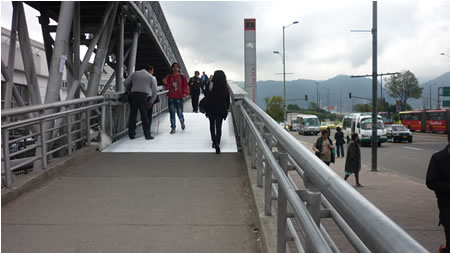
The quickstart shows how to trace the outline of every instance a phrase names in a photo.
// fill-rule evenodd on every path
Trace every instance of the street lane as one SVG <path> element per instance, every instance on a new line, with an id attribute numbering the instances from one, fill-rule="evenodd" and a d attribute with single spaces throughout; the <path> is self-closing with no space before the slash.
<path id="1" fill-rule="evenodd" d="M 378 170 L 388 170 L 407 177 L 421 183 L 425 182 L 426 173 L 430 159 L 432 154 L 443 149 L 447 144 L 447 135 L 443 134 L 419 133 L 413 131 L 413 142 L 411 143 L 406 142 L 398 143 L 383 143 L 381 147 L 378 148 Z M 371 166 L 371 146 L 367 147 L 361 147 L 362 163 L 369 167 Z M 290 132 L 295 138 L 301 141 L 313 144 L 320 134 L 317 136 L 306 136 L 300 135 L 296 132 Z M 331 138 L 335 143 L 334 136 L 335 130 L 332 130 Z M 346 152 L 347 150 L 346 144 L 344 148 Z"/>

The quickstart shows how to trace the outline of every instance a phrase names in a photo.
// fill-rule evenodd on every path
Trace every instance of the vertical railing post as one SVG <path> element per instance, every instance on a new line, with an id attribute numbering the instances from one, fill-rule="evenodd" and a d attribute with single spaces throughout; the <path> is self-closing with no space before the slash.
<path id="1" fill-rule="evenodd" d="M 4 157 L 3 155 L 4 161 L 5 170 L 6 182 L 5 181 L 6 185 L 7 188 L 11 188 L 12 182 L 12 175 L 10 159 L 9 144 L 9 130 L 7 129 L 2 129 L 2 137 L 3 149 Z"/>
<path id="2" fill-rule="evenodd" d="M 263 165 L 263 156 L 262 158 L 263 153 L 261 148 L 258 143 L 256 150 L 257 156 L 256 166 L 257 172 L 257 185 L 258 187 L 262 187 L 263 185 L 263 171 L 262 173 Z"/>
<path id="3" fill-rule="evenodd" d="M 41 152 L 42 168 L 45 169 L 48 167 L 47 151 L 47 147 L 45 129 L 44 122 L 42 119 L 40 122 L 40 131 L 41 147 Z"/>
<path id="4" fill-rule="evenodd" d="M 86 110 L 85 115 L 86 115 L 85 119 L 86 131 L 87 141 L 86 139 L 87 146 L 90 146 L 91 139 L 90 136 L 90 110 Z"/>
<path id="5" fill-rule="evenodd" d="M 66 114 L 67 138 L 67 147 L 68 155 L 70 156 L 72 153 L 73 144 L 72 143 L 71 123 L 71 116 L 70 114 Z"/>
<path id="6" fill-rule="evenodd" d="M 278 206 L 277 229 L 277 253 L 286 253 L 286 242 L 287 222 L 287 199 L 286 195 L 282 189 L 282 188 L 278 183 Z M 288 153 L 280 153 L 279 160 L 280 165 L 284 172 L 287 176 L 288 170 Z"/>
<path id="7" fill-rule="evenodd" d="M 272 169 L 273 169 L 270 165 L 266 163 L 265 165 L 265 169 L 264 173 L 265 177 L 264 184 L 264 189 L 265 209 L 265 215 L 269 216 L 272 215 Z M 270 140 L 272 138 L 272 134 L 265 134 L 265 138 L 266 140 Z"/>

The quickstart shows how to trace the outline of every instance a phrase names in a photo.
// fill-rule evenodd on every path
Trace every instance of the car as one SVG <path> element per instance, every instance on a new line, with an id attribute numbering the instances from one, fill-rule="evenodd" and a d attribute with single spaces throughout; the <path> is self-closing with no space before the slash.
<path id="1" fill-rule="evenodd" d="M 412 134 L 410 130 L 404 126 L 400 124 L 394 124 L 392 125 L 387 127 L 386 130 L 386 137 L 392 141 L 393 142 L 398 142 L 407 141 L 410 143 L 412 142 L 413 138 Z"/>
<path id="2" fill-rule="evenodd" d="M 331 122 L 327 122 L 328 127 L 330 127 L 330 129 L 334 129 L 335 128 L 335 124 L 334 123 L 330 121 Z"/>
<path id="3" fill-rule="evenodd" d="M 320 129 L 320 131 L 325 130 L 329 129 L 328 128 L 328 124 L 325 122 L 321 122 Z"/>
<path id="4" fill-rule="evenodd" d="M 343 123 L 341 123 L 343 122 L 339 123 L 336 125 L 336 129 L 338 127 L 341 129 L 343 129 Z"/>

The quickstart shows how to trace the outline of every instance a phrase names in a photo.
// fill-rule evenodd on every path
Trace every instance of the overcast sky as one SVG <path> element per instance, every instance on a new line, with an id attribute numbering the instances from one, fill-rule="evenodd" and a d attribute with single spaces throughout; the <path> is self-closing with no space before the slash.
<path id="1" fill-rule="evenodd" d="M 372 37 L 370 32 L 360 33 L 349 32 L 353 29 L 371 30 L 372 26 L 372 1 L 296 1 L 208 2 L 161 2 L 163 10 L 184 61 L 191 75 L 195 70 L 204 71 L 210 74 L 217 69 L 223 69 L 230 80 L 244 81 L 244 38 L 243 23 L 245 18 L 256 18 L 257 80 L 282 80 L 282 75 L 275 74 L 282 72 L 282 61 L 280 55 L 275 55 L 273 51 L 282 51 L 282 28 L 297 20 L 300 22 L 286 29 L 286 73 L 293 73 L 286 76 L 287 80 L 304 79 L 325 80 L 340 74 L 351 75 L 370 74 L 372 67 Z M 440 56 L 442 52 L 450 56 L 450 1 L 428 1 L 392 0 L 394 1 L 378 1 L 378 73 L 411 70 L 422 83 L 450 70 L 450 57 Z M 11 2 L 2 2 L 2 25 L 10 30 Z M 30 32 L 30 37 L 40 37 L 40 28 Z M 36 14 L 28 14 L 29 19 L 35 19 Z"/>

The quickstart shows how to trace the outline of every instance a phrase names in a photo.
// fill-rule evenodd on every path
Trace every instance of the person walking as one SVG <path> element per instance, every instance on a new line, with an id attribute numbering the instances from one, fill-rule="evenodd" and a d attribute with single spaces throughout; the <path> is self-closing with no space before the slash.
<path id="1" fill-rule="evenodd" d="M 203 73 L 201 77 L 201 88 L 203 93 L 205 94 L 205 88 L 207 84 L 208 81 L 208 77 L 204 71 L 203 72 Z"/>
<path id="2" fill-rule="evenodd" d="M 210 125 L 210 131 L 212 143 L 212 147 L 216 149 L 216 154 L 220 154 L 220 146 L 222 131 L 222 122 L 226 119 L 228 115 L 228 111 L 230 103 L 230 98 L 227 81 L 225 73 L 221 70 L 216 70 L 212 78 L 208 83 L 205 90 L 205 95 L 207 100 L 206 115 L 209 119 Z"/>
<path id="3" fill-rule="evenodd" d="M 336 130 L 335 137 L 336 145 L 336 149 L 337 157 L 339 158 L 341 155 L 341 153 L 343 158 L 344 156 L 344 144 L 345 142 L 344 137 L 344 133 L 342 132 L 340 127 L 337 127 Z"/>
<path id="4" fill-rule="evenodd" d="M 176 131 L 176 124 L 175 113 L 177 114 L 183 131 L 185 128 L 185 123 L 183 113 L 183 106 L 184 98 L 189 95 L 189 88 L 186 76 L 180 73 L 180 68 L 178 63 L 174 62 L 171 67 L 172 73 L 167 75 L 163 80 L 164 85 L 166 90 L 168 90 L 167 97 L 168 95 L 168 102 L 170 115 L 170 119 L 171 129 L 170 134 L 174 134 Z"/>
<path id="5" fill-rule="evenodd" d="M 442 252 L 446 253 L 450 253 L 450 133 L 448 133 L 448 145 L 442 150 L 438 152 L 433 154 L 430 160 L 426 177 L 426 186 L 430 189 L 434 191 L 437 198 L 437 203 L 439 210 L 439 225 L 443 225 L 446 239 L 446 246 Z"/>
<path id="6" fill-rule="evenodd" d="M 361 156 L 359 144 L 359 138 L 357 133 L 353 133 L 351 136 L 351 139 L 348 145 L 347 151 L 347 155 L 345 165 L 345 175 L 344 179 L 347 180 L 349 176 L 353 173 L 355 174 L 356 186 L 357 187 L 364 187 L 360 184 L 359 179 L 359 174 L 361 167 Z"/>
<path id="7" fill-rule="evenodd" d="M 147 114 L 148 112 L 148 100 L 153 101 L 156 97 L 156 85 L 153 90 L 152 82 L 153 82 L 152 76 L 153 68 L 150 64 L 144 64 L 143 69 L 140 70 L 133 73 L 124 81 L 124 85 L 127 90 L 130 91 L 130 111 L 128 123 L 128 134 L 130 139 L 134 139 L 136 134 L 136 125 L 137 115 L 138 109 L 141 116 L 143 130 L 145 137 L 145 139 L 149 140 L 153 138 L 150 133 L 149 123 Z"/>
<path id="8" fill-rule="evenodd" d="M 334 157 L 332 153 L 332 149 L 334 148 L 332 140 L 329 138 L 329 134 L 328 130 L 322 130 L 321 135 L 322 136 L 318 138 L 314 144 L 312 149 L 313 149 L 317 156 L 325 163 L 326 163 L 329 167 L 330 163 L 334 163 Z"/>
<path id="9" fill-rule="evenodd" d="M 150 72 L 152 80 L 151 84 L 151 88 L 152 94 L 149 98 L 148 101 L 148 111 L 147 116 L 149 123 L 150 139 L 152 139 L 155 137 L 151 136 L 151 129 L 153 114 L 153 106 L 156 102 L 157 98 L 157 80 L 155 76 L 154 75 L 154 70 L 153 66 L 151 66 L 151 70 Z"/>
<path id="10" fill-rule="evenodd" d="M 188 82 L 191 96 L 191 100 L 193 109 L 193 112 L 197 113 L 198 111 L 199 98 L 201 87 L 201 80 L 199 76 L 200 75 L 199 71 L 195 71 L 194 77 L 191 77 Z"/>

